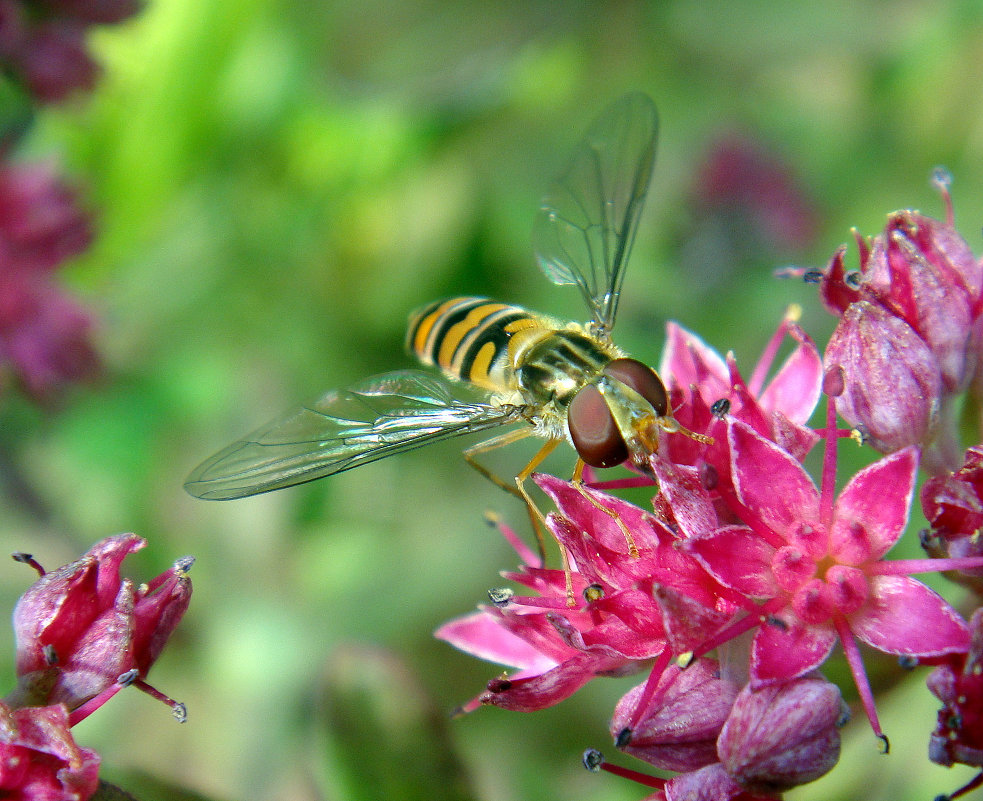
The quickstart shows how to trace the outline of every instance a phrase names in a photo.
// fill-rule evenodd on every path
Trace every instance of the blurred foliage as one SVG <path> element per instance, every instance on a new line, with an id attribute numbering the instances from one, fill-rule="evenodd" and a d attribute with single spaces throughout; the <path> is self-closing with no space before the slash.
<path id="1" fill-rule="evenodd" d="M 101 230 L 95 246 L 66 273 L 74 291 L 98 312 L 108 375 L 98 387 L 76 390 L 56 413 L 44 414 L 11 397 L 2 412 L 6 547 L 32 551 L 46 566 L 64 563 L 106 534 L 132 529 L 151 542 L 127 567 L 137 578 L 154 575 L 185 552 L 197 555 L 193 607 L 150 679 L 189 707 L 189 723 L 177 727 L 164 707 L 131 690 L 76 728 L 78 740 L 102 754 L 107 779 L 126 787 L 112 769 L 145 771 L 217 799 L 432 798 L 431 777 L 449 798 L 635 800 L 645 791 L 609 776 L 590 776 L 578 764 L 585 746 L 609 747 L 607 717 L 628 682 L 593 685 L 557 709 L 526 717 L 490 709 L 428 729 L 416 752 L 399 749 L 414 721 L 472 698 L 497 671 L 430 639 L 436 624 L 471 609 L 515 557 L 481 522 L 486 507 L 524 525 L 520 505 L 465 468 L 453 443 L 273 495 L 227 503 L 195 502 L 180 489 L 184 476 L 200 459 L 286 407 L 328 388 L 411 363 L 401 346 L 407 312 L 444 294 L 487 294 L 572 319 L 581 317 L 576 291 L 553 288 L 534 267 L 528 236 L 538 199 L 597 110 L 623 92 L 640 88 L 655 99 L 663 116 L 659 160 L 622 300 L 617 340 L 638 357 L 657 362 L 664 320 L 671 317 L 750 366 L 790 301 L 805 305 L 804 327 L 822 344 L 833 326 L 806 285 L 772 278 L 772 269 L 791 263 L 820 267 L 855 225 L 872 235 L 895 207 L 943 212 L 927 176 L 941 162 L 953 172 L 957 222 L 978 251 L 983 178 L 983 7 L 977 0 L 801 3 L 675 0 L 668 2 L 289 2 L 282 0 L 151 0 L 140 18 L 101 33 L 94 47 L 106 70 L 96 94 L 42 113 L 21 156 L 58 158 L 85 189 Z M 737 129 L 783 160 L 816 213 L 815 241 L 797 252 L 751 252 L 725 238 L 693 242 L 710 231 L 694 213 L 692 184 L 713 140 Z M 936 709 L 918 671 L 882 698 L 880 712 L 895 753 L 883 758 L 861 719 L 847 730 L 843 762 L 829 778 L 789 794 L 789 799 L 928 798 L 964 782 L 969 772 L 931 767 L 924 756 Z M 10 563 L 1 569 L 6 609 L 32 578 Z M 519 447 L 498 457 L 504 474 L 525 463 Z M 573 466 L 568 453 L 550 464 L 562 476 Z M 352 685 L 337 687 L 340 653 Z M 0 649 L 12 677 L 11 647 Z M 359 730 L 334 725 L 340 713 Z"/>

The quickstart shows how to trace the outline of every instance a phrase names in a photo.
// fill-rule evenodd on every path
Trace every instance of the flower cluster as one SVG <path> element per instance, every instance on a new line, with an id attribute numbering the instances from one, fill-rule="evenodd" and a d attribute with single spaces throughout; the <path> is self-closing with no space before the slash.
<path id="1" fill-rule="evenodd" d="M 33 398 L 44 400 L 53 397 L 64 385 L 91 377 L 99 370 L 99 360 L 90 340 L 92 323 L 89 313 L 63 292 L 52 276 L 66 259 L 84 251 L 92 239 L 90 216 L 78 207 L 74 192 L 67 188 L 49 165 L 17 165 L 0 162 L 0 369 L 17 380 Z"/>
<path id="2" fill-rule="evenodd" d="M 146 676 L 189 605 L 192 587 L 187 574 L 193 561 L 186 557 L 149 583 L 138 586 L 118 574 L 121 563 L 128 554 L 145 546 L 145 541 L 129 533 L 103 539 L 78 560 L 47 574 L 28 554 L 15 554 L 15 559 L 34 566 L 41 576 L 20 598 L 13 615 L 17 653 L 17 688 L 0 702 L 0 797 L 84 801 L 97 790 L 99 755 L 76 744 L 69 728 L 96 710 L 125 686 L 134 685 L 170 705 L 176 718 L 185 720 L 185 709 L 146 683 Z"/>
<path id="3" fill-rule="evenodd" d="M 77 91 L 93 89 L 100 69 L 87 50 L 86 39 L 90 28 L 95 25 L 118 23 L 134 15 L 140 8 L 139 0 L 0 0 L 0 63 L 17 76 L 35 100 L 44 103 L 61 101 Z"/>
<path id="4" fill-rule="evenodd" d="M 517 669 L 492 681 L 464 710 L 488 705 L 529 712 L 556 704 L 599 676 L 639 676 L 642 680 L 622 697 L 609 725 L 615 747 L 677 776 L 660 780 L 609 764 L 593 749 L 584 756 L 586 766 L 632 776 L 655 789 L 652 800 L 770 799 L 828 772 L 839 759 L 839 730 L 850 716 L 837 688 L 818 672 L 838 643 L 846 657 L 864 713 L 888 751 L 860 651 L 861 644 L 913 663 L 936 665 L 930 688 L 946 705 L 931 744 L 934 761 L 981 765 L 980 611 L 970 625 L 954 607 L 913 575 L 954 570 L 971 586 L 983 576 L 978 530 L 983 526 L 983 450 L 971 448 L 965 465 L 953 464 L 954 427 L 947 411 L 956 395 L 978 384 L 976 348 L 983 268 L 954 229 L 949 195 L 947 223 L 906 211 L 890 214 L 885 230 L 870 242 L 861 239 L 861 272 L 846 273 L 841 248 L 825 272 L 809 275 L 841 322 L 823 354 L 788 314 L 747 381 L 731 355 L 723 359 L 696 336 L 671 323 L 661 369 L 679 423 L 712 438 L 712 443 L 665 434 L 648 470 L 659 487 L 650 512 L 604 491 L 624 482 L 581 484 L 538 474 L 534 479 L 556 506 L 546 523 L 572 564 L 572 574 L 546 568 L 524 548 L 520 570 L 503 575 L 524 590 L 492 590 L 492 605 L 440 627 L 437 636 L 470 653 Z M 920 464 L 933 476 L 921 498 L 933 529 L 922 538 L 932 559 L 887 559 L 907 527 Z M 847 438 L 870 443 L 884 454 L 838 486 L 838 441 Z M 824 443 L 819 480 L 814 482 L 802 461 L 818 442 Z M 791 353 L 766 381 L 785 338 L 794 341 Z M 822 396 L 826 399 L 823 425 L 809 426 Z M 624 531 L 630 532 L 639 553 L 629 555 Z M 837 414 L 851 427 L 837 428 Z"/>

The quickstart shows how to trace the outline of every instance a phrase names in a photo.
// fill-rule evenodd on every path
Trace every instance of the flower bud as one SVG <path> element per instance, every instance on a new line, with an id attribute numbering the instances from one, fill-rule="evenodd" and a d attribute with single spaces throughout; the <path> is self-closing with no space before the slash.
<path id="1" fill-rule="evenodd" d="M 131 580 L 120 578 L 119 567 L 126 555 L 145 546 L 145 541 L 131 533 L 104 539 L 79 560 L 44 575 L 24 593 L 16 605 L 13 618 L 17 648 L 18 687 L 7 700 L 16 706 L 64 703 L 71 711 L 113 684 L 119 675 L 135 667 L 144 677 L 187 608 L 192 586 L 185 574 L 188 563 L 183 560 L 147 585 L 136 588 Z"/>
<path id="2" fill-rule="evenodd" d="M 78 746 L 70 733 L 68 714 L 64 706 L 59 705 L 13 709 L 0 701 L 0 797 L 15 799 L 88 799 L 97 789 L 100 758 L 95 752 Z"/>
<path id="3" fill-rule="evenodd" d="M 845 708 L 838 687 L 816 676 L 753 690 L 748 685 L 739 693 L 717 743 L 718 755 L 728 774 L 745 787 L 754 792 L 775 793 L 815 780 L 830 770 L 838 760 L 840 748 L 839 726 L 843 723 Z"/>
<path id="4" fill-rule="evenodd" d="M 731 682 L 720 677 L 717 662 L 703 658 L 683 670 L 675 666 L 669 667 L 661 677 L 655 695 L 661 695 L 661 701 L 652 705 L 638 717 L 637 705 L 644 695 L 645 684 L 632 689 L 619 701 L 611 722 L 612 737 L 622 750 L 660 768 L 678 771 L 691 771 L 717 761 L 715 743 L 737 693 L 737 687 Z"/>
<path id="5" fill-rule="evenodd" d="M 861 301 L 848 306 L 826 348 L 824 363 L 828 371 L 838 366 L 842 370 L 845 386 L 842 395 L 835 399 L 837 412 L 853 427 L 862 426 L 869 434 L 871 444 L 880 451 L 890 453 L 912 444 L 919 444 L 929 438 L 939 413 L 942 384 L 940 365 L 929 347 L 910 325 L 881 306 L 867 301 Z"/>

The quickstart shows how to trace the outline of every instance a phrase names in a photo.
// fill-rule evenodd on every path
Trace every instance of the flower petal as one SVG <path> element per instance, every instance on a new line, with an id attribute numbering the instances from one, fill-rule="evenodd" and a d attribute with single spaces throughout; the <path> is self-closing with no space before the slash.
<path id="1" fill-rule="evenodd" d="M 489 661 L 518 668 L 537 674 L 544 672 L 556 666 L 557 662 L 540 652 L 526 641 L 505 629 L 485 612 L 477 612 L 448 621 L 435 631 L 434 636 L 465 652 Z"/>
<path id="2" fill-rule="evenodd" d="M 734 525 L 722 528 L 707 536 L 686 540 L 686 549 L 695 556 L 709 573 L 719 582 L 751 598 L 770 598 L 778 593 L 779 589 L 772 572 L 772 558 L 777 550 L 747 527 Z"/>
<path id="3" fill-rule="evenodd" d="M 831 550 L 839 564 L 858 565 L 871 560 L 879 559 L 892 547 L 903 532 L 907 524 L 918 464 L 918 451 L 911 447 L 884 458 L 858 472 L 841 492 L 836 502 L 831 533 Z"/>
<path id="4" fill-rule="evenodd" d="M 940 596 L 921 582 L 906 576 L 873 576 L 870 581 L 870 602 L 861 610 L 849 618 L 849 625 L 855 636 L 873 647 L 890 654 L 926 657 L 964 651 L 969 647 L 968 625 L 958 613 Z"/>
<path id="5" fill-rule="evenodd" d="M 734 422 L 730 427 L 729 435 L 734 485 L 739 500 L 760 523 L 779 535 L 783 535 L 796 523 L 818 521 L 819 494 L 811 478 L 795 459 L 742 423 Z"/>
<path id="6" fill-rule="evenodd" d="M 805 625 L 792 616 L 785 616 L 780 621 L 764 623 L 759 629 L 753 640 L 751 659 L 752 688 L 797 678 L 819 667 L 829 656 L 838 638 L 832 628 Z"/>
<path id="7" fill-rule="evenodd" d="M 798 326 L 790 326 L 790 333 L 799 341 L 799 345 L 787 359 L 759 398 L 760 406 L 771 412 L 778 411 L 794 423 L 805 424 L 811 416 L 819 400 L 823 374 L 821 357 L 814 343 Z"/>
<path id="8" fill-rule="evenodd" d="M 688 394 L 688 387 L 695 385 L 706 391 L 706 397 L 725 397 L 729 388 L 728 368 L 718 353 L 711 348 L 699 337 L 670 320 L 666 325 L 666 340 L 658 373 L 666 378 L 668 388 L 678 387 Z"/>

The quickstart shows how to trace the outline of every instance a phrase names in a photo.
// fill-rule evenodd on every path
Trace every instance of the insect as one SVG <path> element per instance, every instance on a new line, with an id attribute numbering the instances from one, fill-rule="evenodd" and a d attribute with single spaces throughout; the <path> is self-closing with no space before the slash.
<path id="1" fill-rule="evenodd" d="M 614 102 L 598 116 L 538 212 L 533 236 L 539 265 L 551 282 L 578 286 L 591 317 L 586 324 L 566 323 L 514 306 L 471 296 L 434 302 L 411 316 L 406 345 L 424 363 L 439 368 L 441 375 L 409 370 L 378 375 L 346 389 L 330 391 L 312 403 L 285 414 L 213 455 L 192 471 L 184 486 L 191 495 L 204 499 L 235 499 L 307 482 L 435 442 L 514 424 L 519 426 L 466 450 L 465 457 L 488 477 L 525 500 L 531 512 L 535 507 L 522 483 L 561 441 L 569 439 L 579 455 L 574 477 L 580 483 L 585 466 L 608 467 L 628 461 L 648 472 L 648 457 L 657 450 L 659 431 L 679 432 L 706 443 L 711 439 L 683 428 L 673 417 L 663 383 L 653 369 L 627 356 L 610 340 L 625 270 L 654 165 L 658 123 L 655 106 L 647 96 L 633 92 Z M 547 440 L 512 486 L 493 476 L 474 459 L 478 454 L 532 435 Z M 464 396 L 469 386 L 485 393 L 479 401 Z M 623 526 L 631 551 L 635 546 Z"/>

